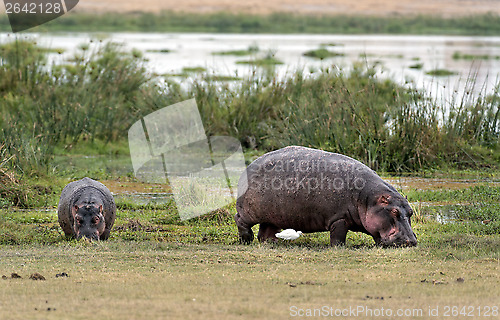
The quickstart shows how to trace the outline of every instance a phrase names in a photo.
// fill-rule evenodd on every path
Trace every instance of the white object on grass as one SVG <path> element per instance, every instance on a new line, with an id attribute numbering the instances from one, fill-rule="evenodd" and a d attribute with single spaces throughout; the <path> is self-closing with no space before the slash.
<path id="1" fill-rule="evenodd" d="M 300 231 L 296 231 L 293 229 L 286 229 L 279 233 L 276 233 L 275 236 L 277 237 L 286 240 L 294 240 L 300 237 L 301 234 L 302 236 L 302 232 Z"/>

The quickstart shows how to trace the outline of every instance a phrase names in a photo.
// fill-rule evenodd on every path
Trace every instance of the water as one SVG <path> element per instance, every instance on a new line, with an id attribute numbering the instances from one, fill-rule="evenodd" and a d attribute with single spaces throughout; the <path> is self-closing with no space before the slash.
<path id="1" fill-rule="evenodd" d="M 272 51 L 284 64 L 276 66 L 278 76 L 283 77 L 298 69 L 313 73 L 322 68 L 332 67 L 339 70 L 349 70 L 354 62 L 361 62 L 371 65 L 377 64 L 377 76 L 384 78 L 389 78 L 401 84 L 428 91 L 438 102 L 446 104 L 451 103 L 453 99 L 462 101 L 462 96 L 467 94 L 492 93 L 500 75 L 500 48 L 500 37 L 372 35 L 316 35 L 216 34 L 181 33 L 116 33 L 106 34 L 68 33 L 66 34 L 24 34 L 20 36 L 34 39 L 40 44 L 48 47 L 66 49 L 63 54 L 52 53 L 49 58 L 56 63 L 65 63 L 76 52 L 79 45 L 91 41 L 90 50 L 102 41 L 112 41 L 124 44 L 127 49 L 135 48 L 143 52 L 148 61 L 147 66 L 150 71 L 157 74 L 180 74 L 184 67 L 204 67 L 209 74 L 243 77 L 250 75 L 255 71 L 254 67 L 235 63 L 250 57 L 244 57 L 213 55 L 216 51 L 243 50 L 256 45 L 260 50 L 257 56 L 262 56 Z M 335 44 L 335 46 L 326 46 L 329 50 L 343 54 L 344 56 L 329 58 L 322 61 L 302 56 L 305 51 L 317 49 L 326 44 Z M 493 58 L 477 61 L 452 59 L 455 52 L 463 54 L 487 55 Z M 425 73 L 436 68 L 457 72 L 456 76 L 441 77 L 430 76 Z M 14 36 L 4 33 L 0 37 L 0 43 L 4 43 Z M 416 64 L 423 64 L 422 69 L 413 69 L 409 67 Z M 189 83 L 190 79 L 178 78 L 181 83 Z M 150 51 L 171 50 L 167 53 Z"/>

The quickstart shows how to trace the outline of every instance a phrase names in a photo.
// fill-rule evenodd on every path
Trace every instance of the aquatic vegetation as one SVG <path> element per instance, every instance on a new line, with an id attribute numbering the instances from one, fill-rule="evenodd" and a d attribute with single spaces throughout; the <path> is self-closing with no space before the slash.
<path id="1" fill-rule="evenodd" d="M 343 55 L 345 54 L 336 52 L 330 51 L 324 48 L 319 48 L 321 49 L 318 49 L 307 51 L 302 55 L 304 56 L 314 58 L 322 60 L 328 58 L 340 56 L 345 56 Z"/>
<path id="2" fill-rule="evenodd" d="M 427 71 L 426 74 L 428 75 L 441 77 L 442 76 L 450 76 L 459 74 L 457 72 L 445 69 L 432 69 L 434 70 Z"/>
<path id="3" fill-rule="evenodd" d="M 206 70 L 206 68 L 202 67 L 183 67 L 182 70 L 183 73 L 198 73 L 205 72 Z"/>
<path id="4" fill-rule="evenodd" d="M 149 49 L 147 50 L 146 51 L 146 52 L 151 53 L 169 53 L 173 51 L 170 49 Z"/>
<path id="5" fill-rule="evenodd" d="M 415 63 L 417 64 L 410 65 L 409 68 L 414 69 L 420 70 L 423 69 L 423 65 L 424 67 L 423 63 Z"/>
<path id="6" fill-rule="evenodd" d="M 283 64 L 283 62 L 276 58 L 275 57 L 275 52 L 271 50 L 263 57 L 261 58 L 256 58 L 248 60 L 238 61 L 235 63 L 240 64 L 248 64 L 261 67 L 265 67 Z"/>
<path id="7" fill-rule="evenodd" d="M 483 55 L 475 54 L 465 54 L 457 51 L 451 56 L 455 60 L 500 60 L 500 55 L 495 55 L 481 54 Z"/>
<path id="8" fill-rule="evenodd" d="M 247 49 L 241 50 L 219 51 L 211 53 L 214 55 L 224 55 L 239 56 L 243 56 L 252 55 L 257 53 L 260 51 L 259 47 L 256 44 L 249 46 Z"/>

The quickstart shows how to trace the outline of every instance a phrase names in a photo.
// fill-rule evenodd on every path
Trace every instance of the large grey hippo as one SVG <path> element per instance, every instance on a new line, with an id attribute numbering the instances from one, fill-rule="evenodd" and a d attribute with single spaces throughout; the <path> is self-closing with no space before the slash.
<path id="1" fill-rule="evenodd" d="M 385 246 L 415 246 L 417 242 L 416 236 L 412 230 L 410 218 L 413 212 L 406 199 L 389 184 L 381 179 L 374 171 L 360 162 L 344 155 L 298 146 L 291 146 L 262 155 L 249 165 L 246 171 L 241 177 L 238 185 L 237 212 L 235 219 L 241 243 L 250 243 L 253 239 L 252 225 L 260 224 L 258 236 L 259 241 L 276 240 L 275 234 L 282 229 L 291 228 L 305 233 L 329 231 L 331 245 L 344 244 L 348 230 L 367 233 L 372 236 L 376 243 Z"/>
<path id="2" fill-rule="evenodd" d="M 64 232 L 67 237 L 81 238 L 83 236 L 92 240 L 107 240 L 114 222 L 116 213 L 116 206 L 112 195 L 106 186 L 99 182 L 86 177 L 83 179 L 69 183 L 63 190 L 60 199 L 58 209 L 58 217 L 59 223 Z"/>

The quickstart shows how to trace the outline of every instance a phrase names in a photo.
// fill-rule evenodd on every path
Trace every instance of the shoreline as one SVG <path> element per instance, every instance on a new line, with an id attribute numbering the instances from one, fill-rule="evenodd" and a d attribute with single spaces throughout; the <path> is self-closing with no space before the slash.
<path id="1" fill-rule="evenodd" d="M 237 14 L 248 14 L 265 15 L 275 13 L 288 13 L 306 15 L 345 15 L 386 16 L 401 15 L 407 16 L 422 15 L 435 15 L 443 17 L 451 17 L 475 15 L 490 13 L 500 15 L 500 6 L 489 0 L 445 0 L 437 2 L 433 0 L 424 0 L 416 2 L 412 0 L 364 0 L 347 2 L 343 0 L 303 0 L 298 2 L 293 0 L 277 0 L 273 1 L 253 0 L 242 2 L 223 0 L 212 0 L 208 1 L 194 0 L 186 0 L 181 2 L 170 0 L 145 0 L 138 2 L 133 1 L 105 0 L 87 0 L 80 2 L 76 8 L 76 12 L 97 14 L 97 12 L 114 13 L 124 13 L 139 12 L 158 13 L 165 11 L 204 14 L 218 13 L 223 12 Z"/>
<path id="2" fill-rule="evenodd" d="M 446 18 L 427 15 L 379 17 L 380 16 L 346 15 L 329 16 L 299 15 L 288 13 L 275 13 L 268 15 L 264 15 L 225 13 L 208 13 L 204 14 L 194 13 L 163 12 L 158 14 L 148 13 L 125 13 L 85 14 L 76 12 L 67 14 L 59 18 L 34 28 L 30 32 L 158 32 L 202 33 L 257 34 L 345 34 L 349 35 L 360 34 L 415 35 L 452 35 L 475 36 L 495 36 L 500 34 L 500 15 L 488 14 L 464 17 Z M 7 15 L 0 15 L 0 32 L 10 32 L 11 30 Z"/>

